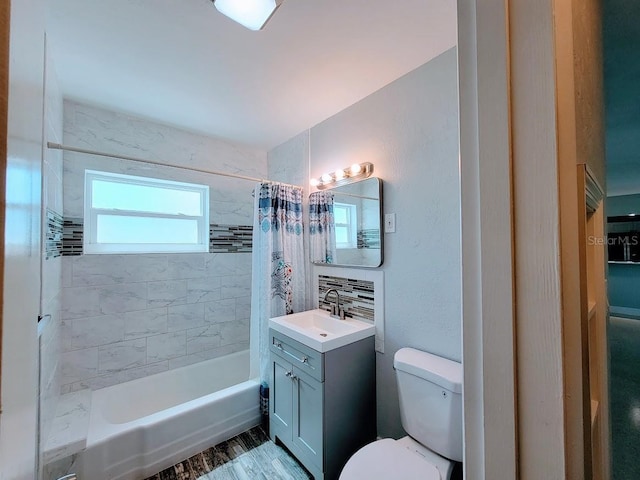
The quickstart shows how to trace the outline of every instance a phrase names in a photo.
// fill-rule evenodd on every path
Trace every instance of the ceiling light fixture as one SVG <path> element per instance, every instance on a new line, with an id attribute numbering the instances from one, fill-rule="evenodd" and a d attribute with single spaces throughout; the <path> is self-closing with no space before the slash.
<path id="1" fill-rule="evenodd" d="M 331 188 L 355 182 L 369 177 L 373 172 L 373 164 L 369 162 L 364 162 L 366 163 L 354 164 L 348 168 L 338 170 L 331 173 L 325 173 L 319 178 L 310 178 L 310 185 L 320 190 Z"/>
<path id="2" fill-rule="evenodd" d="M 257 31 L 262 29 L 280 5 L 283 0 L 212 0 L 217 10 L 221 13 L 240 24 L 251 30 Z"/>

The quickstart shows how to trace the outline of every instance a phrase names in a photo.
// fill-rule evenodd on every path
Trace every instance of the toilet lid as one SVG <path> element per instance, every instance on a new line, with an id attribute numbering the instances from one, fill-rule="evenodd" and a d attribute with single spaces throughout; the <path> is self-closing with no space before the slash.
<path id="1" fill-rule="evenodd" d="M 391 479 L 414 480 L 442 480 L 436 467 L 416 453 L 412 452 L 392 439 L 383 439 L 372 443 L 362 448 L 351 457 L 345 466 L 340 476 L 340 480 L 387 480 Z"/>

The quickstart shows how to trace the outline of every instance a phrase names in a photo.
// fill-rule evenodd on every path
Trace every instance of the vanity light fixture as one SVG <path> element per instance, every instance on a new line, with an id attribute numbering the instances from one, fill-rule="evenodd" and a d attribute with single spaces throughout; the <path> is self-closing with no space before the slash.
<path id="1" fill-rule="evenodd" d="M 283 1 L 284 0 L 212 0 L 217 10 L 226 16 L 249 29 L 255 31 L 261 30 L 265 25 Z"/>
<path id="2" fill-rule="evenodd" d="M 319 178 L 310 178 L 310 185 L 320 190 L 330 188 L 355 182 L 369 177 L 373 172 L 374 167 L 372 163 L 368 162 L 354 164 L 348 168 L 342 169 L 329 173 L 325 173 Z"/>

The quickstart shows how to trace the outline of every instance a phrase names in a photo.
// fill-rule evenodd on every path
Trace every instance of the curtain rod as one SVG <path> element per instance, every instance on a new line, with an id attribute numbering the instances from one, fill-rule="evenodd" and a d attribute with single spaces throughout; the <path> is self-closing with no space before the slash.
<path id="1" fill-rule="evenodd" d="M 215 171 L 211 171 L 190 167 L 186 167 L 167 164 L 155 161 L 128 156 L 95 151 L 76 147 L 68 146 L 52 142 L 48 142 L 47 147 L 51 149 L 67 151 L 97 156 L 101 156 L 110 158 L 126 160 L 154 165 L 159 166 L 175 168 L 192 171 L 200 173 L 210 174 L 233 178 L 258 182 L 275 183 L 287 186 L 302 188 L 301 186 L 265 179 L 257 178 L 230 173 Z"/>

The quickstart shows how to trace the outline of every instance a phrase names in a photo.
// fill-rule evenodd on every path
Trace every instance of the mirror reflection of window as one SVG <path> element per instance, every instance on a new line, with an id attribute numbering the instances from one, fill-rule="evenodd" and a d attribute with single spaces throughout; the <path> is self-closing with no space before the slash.
<path id="1" fill-rule="evenodd" d="M 383 263 L 383 236 L 381 232 L 382 202 L 382 182 L 379 178 L 371 177 L 367 179 L 311 193 L 309 197 L 309 214 L 310 256 L 312 263 L 320 265 L 351 266 L 375 268 Z"/>
<path id="2" fill-rule="evenodd" d="M 334 220 L 336 240 L 336 248 L 340 249 L 357 248 L 357 209 L 356 205 L 340 203 L 334 203 Z"/>

